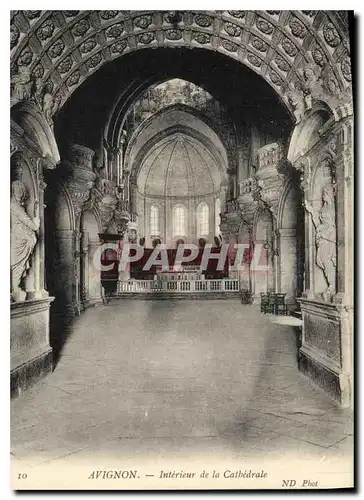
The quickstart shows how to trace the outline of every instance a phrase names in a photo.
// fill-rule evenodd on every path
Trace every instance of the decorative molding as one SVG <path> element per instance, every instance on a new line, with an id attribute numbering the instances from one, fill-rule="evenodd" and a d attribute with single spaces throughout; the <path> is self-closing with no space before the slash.
<path id="1" fill-rule="evenodd" d="M 268 207 L 275 219 L 279 218 L 278 217 L 279 202 L 284 189 L 285 177 L 280 171 L 281 163 L 283 159 L 283 152 L 281 146 L 277 143 L 273 143 L 263 147 L 258 150 L 258 169 L 256 175 L 256 179 L 257 187 L 254 193 L 256 198 L 260 200 Z"/>
<path id="2" fill-rule="evenodd" d="M 173 11 L 86 11 L 14 11 L 11 20 L 11 63 L 18 75 L 27 67 L 32 77 L 37 79 L 37 90 L 41 95 L 47 92 L 43 88 L 52 84 L 54 93 L 62 90 L 60 107 L 85 79 L 104 63 L 128 52 L 150 45 L 170 47 L 182 45 L 192 48 L 197 43 L 213 51 L 218 50 L 242 62 L 246 62 L 284 97 L 283 83 L 275 71 L 275 65 L 287 75 L 286 88 L 298 81 L 304 83 L 297 70 L 301 65 L 302 47 L 311 47 L 312 60 L 327 74 L 331 66 L 335 78 L 329 77 L 327 83 L 335 93 L 351 81 L 350 63 L 347 53 L 347 33 L 340 13 L 320 11 L 320 27 L 316 27 L 318 16 L 315 11 L 285 11 L 285 15 L 277 11 L 258 12 L 252 11 L 211 11 L 207 12 Z M 246 58 L 247 49 L 255 50 L 262 54 L 262 64 L 257 64 Z M 40 69 L 49 56 L 54 63 L 66 52 L 66 58 L 46 71 Z M 277 49 L 283 59 L 272 58 L 272 51 L 277 54 Z M 85 61 L 83 56 L 91 52 L 93 56 Z M 57 108 L 49 112 L 54 115 Z"/>

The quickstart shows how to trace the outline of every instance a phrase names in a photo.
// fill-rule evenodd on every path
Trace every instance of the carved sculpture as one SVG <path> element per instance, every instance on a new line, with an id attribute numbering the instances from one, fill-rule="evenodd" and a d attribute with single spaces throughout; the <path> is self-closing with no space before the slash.
<path id="1" fill-rule="evenodd" d="M 27 197 L 27 193 L 26 188 L 22 181 L 18 180 L 12 182 L 11 211 L 11 280 L 12 300 L 17 302 L 25 299 L 25 292 L 20 288 L 21 279 L 25 276 L 26 272 L 29 268 L 29 260 L 37 241 L 36 232 L 39 229 L 40 221 L 38 217 L 30 218 L 24 207 L 24 203 Z"/>
<path id="2" fill-rule="evenodd" d="M 288 90 L 287 95 L 289 102 L 292 106 L 294 109 L 294 115 L 296 119 L 296 124 L 298 124 L 301 120 L 304 114 L 305 110 L 305 104 L 303 96 L 301 95 L 299 91 L 295 89 L 293 83 L 291 83 Z"/>
<path id="3" fill-rule="evenodd" d="M 318 85 L 318 78 L 313 68 L 313 64 L 307 64 L 301 71 L 303 81 L 302 86 L 303 93 L 305 97 L 305 103 L 308 109 L 311 109 L 312 105 L 312 95 L 316 89 Z"/>
<path id="4" fill-rule="evenodd" d="M 315 211 L 310 203 L 305 200 L 305 209 L 311 214 L 313 223 L 316 231 L 316 263 L 323 271 L 328 286 L 324 296 L 331 294 L 335 291 L 336 285 L 336 222 L 335 199 L 335 193 L 333 185 L 330 184 L 322 188 L 322 206 L 319 211 Z"/>
<path id="5" fill-rule="evenodd" d="M 48 92 L 46 92 L 43 97 L 42 107 L 45 118 L 51 127 L 53 127 L 53 121 L 52 117 L 54 114 L 58 109 L 61 99 L 60 95 L 58 93 L 54 99 L 53 95 Z"/>
<path id="6" fill-rule="evenodd" d="M 14 104 L 21 101 L 30 99 L 32 95 L 33 87 L 33 81 L 31 73 L 29 68 L 25 66 L 19 66 L 17 74 L 13 75 L 11 82 L 12 84 L 12 104 Z"/>

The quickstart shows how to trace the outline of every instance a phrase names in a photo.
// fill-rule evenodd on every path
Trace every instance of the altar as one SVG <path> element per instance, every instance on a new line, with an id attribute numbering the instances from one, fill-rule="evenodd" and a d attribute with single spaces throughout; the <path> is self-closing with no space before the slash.
<path id="1" fill-rule="evenodd" d="M 171 282 L 184 281 L 201 281 L 205 280 L 205 276 L 198 266 L 180 266 L 178 269 L 175 267 L 167 271 L 162 269 L 158 270 L 157 268 L 154 278 L 155 281 Z"/>

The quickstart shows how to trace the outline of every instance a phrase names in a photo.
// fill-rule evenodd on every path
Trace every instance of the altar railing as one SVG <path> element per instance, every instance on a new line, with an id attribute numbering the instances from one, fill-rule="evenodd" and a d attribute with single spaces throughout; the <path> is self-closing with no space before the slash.
<path id="1" fill-rule="evenodd" d="M 147 280 L 140 280 L 118 281 L 118 293 L 161 293 L 165 292 L 172 293 L 210 292 L 239 292 L 239 279 L 219 279 L 217 280 L 183 280 L 169 281 Z"/>

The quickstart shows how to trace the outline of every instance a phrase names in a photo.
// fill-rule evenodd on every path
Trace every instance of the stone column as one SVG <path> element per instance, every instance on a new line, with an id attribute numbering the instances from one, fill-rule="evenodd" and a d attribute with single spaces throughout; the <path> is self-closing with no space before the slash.
<path id="1" fill-rule="evenodd" d="M 80 256 L 80 282 L 81 288 L 80 293 L 81 295 L 80 298 L 84 308 L 85 308 L 89 298 L 89 270 L 88 249 L 89 245 L 88 238 L 88 234 L 86 230 L 81 233 Z"/>
<path id="2" fill-rule="evenodd" d="M 33 269 L 31 282 L 34 289 L 28 288 L 29 284 L 27 281 L 27 298 L 32 299 L 40 299 L 48 297 L 49 295 L 45 288 L 45 261 L 44 238 L 44 190 L 46 187 L 43 177 L 40 163 L 38 166 L 38 198 L 35 204 L 35 217 L 40 218 L 40 224 L 37 236 L 37 241 L 32 258 L 33 263 L 32 268 Z"/>
<path id="3" fill-rule="evenodd" d="M 296 229 L 292 228 L 286 229 L 282 227 L 279 231 L 279 245 L 278 250 L 279 254 L 278 259 L 278 281 L 276 290 L 282 293 L 286 293 L 286 300 L 287 304 L 294 304 L 296 295 L 297 285 L 297 250 Z"/>
<path id="4" fill-rule="evenodd" d="M 333 297 L 333 301 L 337 306 L 340 312 L 341 327 L 340 331 L 341 347 L 341 363 L 342 371 L 341 378 L 342 400 L 344 404 L 352 404 L 353 384 L 352 380 L 353 362 L 353 336 L 354 320 L 353 315 L 354 273 L 353 234 L 354 225 L 353 202 L 353 125 L 351 116 L 343 125 L 338 137 L 337 147 L 336 164 L 337 240 L 337 294 Z"/>
<path id="5" fill-rule="evenodd" d="M 79 315 L 81 311 L 81 278 L 80 274 L 81 264 L 81 235 L 77 228 L 74 232 L 74 249 L 75 247 L 74 256 L 74 295 L 73 304 L 74 302 L 75 315 Z"/>
<path id="6" fill-rule="evenodd" d="M 59 230 L 55 232 L 55 244 L 57 253 L 53 263 L 55 268 L 54 273 L 56 277 L 54 284 L 55 292 L 55 307 L 57 311 L 67 315 L 68 316 L 75 316 L 75 291 L 74 287 L 75 265 L 75 247 L 74 230 Z"/>
<path id="7" fill-rule="evenodd" d="M 95 267 L 94 260 L 94 256 L 100 245 L 99 239 L 95 240 L 89 238 L 88 255 L 87 253 L 88 261 L 88 304 L 93 305 L 102 302 L 101 277 L 100 270 Z"/>
<path id="8" fill-rule="evenodd" d="M 134 183 L 130 182 L 130 213 L 136 214 L 138 213 L 137 204 L 137 187 L 136 183 Z"/>
<path id="9" fill-rule="evenodd" d="M 130 172 L 126 171 L 125 171 L 123 175 L 124 192 L 124 196 L 123 199 L 126 200 L 130 200 L 130 187 L 129 182 L 130 176 Z"/>
<path id="10" fill-rule="evenodd" d="M 69 147 L 68 154 L 68 160 L 64 162 L 58 169 L 60 178 L 54 180 L 57 182 L 62 183 L 72 202 L 73 208 L 73 228 L 69 230 L 63 230 L 55 228 L 57 243 L 59 250 L 59 258 L 54 273 L 57 277 L 55 286 L 59 288 L 56 297 L 57 304 L 62 311 L 69 315 L 79 314 L 81 305 L 80 274 L 80 259 L 82 250 L 80 244 L 80 219 L 84 205 L 89 198 L 91 188 L 96 178 L 92 168 L 93 151 L 81 145 L 74 144 Z"/>
<path id="11" fill-rule="evenodd" d="M 353 169 L 352 140 L 352 120 L 350 119 L 344 124 L 338 137 L 335 174 L 336 178 L 337 245 L 337 295 L 335 299 L 336 302 L 351 305 L 353 301 L 353 244 L 352 237 L 354 224 L 353 215 L 353 181 L 352 183 Z"/>

